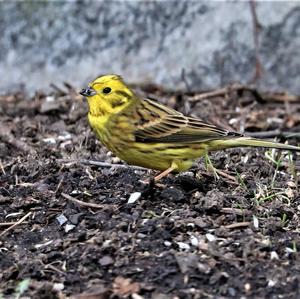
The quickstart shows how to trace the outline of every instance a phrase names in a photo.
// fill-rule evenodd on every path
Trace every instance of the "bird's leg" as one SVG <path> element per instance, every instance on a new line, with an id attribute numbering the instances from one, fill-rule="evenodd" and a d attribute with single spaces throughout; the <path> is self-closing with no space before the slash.
<path id="1" fill-rule="evenodd" d="M 159 181 L 161 179 L 166 176 L 170 173 L 178 168 L 177 164 L 174 162 L 172 162 L 171 166 L 169 168 L 162 172 L 158 175 L 154 177 L 155 182 Z"/>
<path id="2" fill-rule="evenodd" d="M 147 176 L 149 176 L 149 179 L 144 180 L 140 180 L 141 183 L 144 184 L 149 184 L 149 188 L 153 188 L 155 184 L 155 180 L 154 171 L 152 170 L 148 170 L 147 172 Z"/>
<path id="3" fill-rule="evenodd" d="M 155 183 L 159 181 L 161 179 L 166 176 L 173 171 L 177 169 L 178 169 L 178 167 L 177 163 L 173 161 L 170 167 L 165 170 L 153 178 L 151 175 L 150 179 L 145 181 L 141 181 L 142 183 L 147 184 L 149 183 L 150 184 L 154 182 Z"/>

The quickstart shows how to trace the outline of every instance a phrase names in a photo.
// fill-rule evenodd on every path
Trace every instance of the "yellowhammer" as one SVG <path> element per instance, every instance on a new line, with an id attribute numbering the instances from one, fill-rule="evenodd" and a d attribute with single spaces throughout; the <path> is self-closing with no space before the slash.
<path id="1" fill-rule="evenodd" d="M 102 143 L 117 156 L 130 164 L 164 171 L 154 178 L 158 180 L 173 171 L 178 172 L 184 171 L 190 168 L 194 160 L 209 152 L 228 148 L 245 146 L 264 147 L 300 151 L 300 147 L 288 145 L 246 137 L 241 134 L 223 129 L 203 122 L 196 118 L 186 116 L 177 111 L 152 100 L 140 97 L 126 85 L 119 75 L 106 75 L 98 78 L 79 93 L 87 98 L 89 106 L 88 121 Z"/>

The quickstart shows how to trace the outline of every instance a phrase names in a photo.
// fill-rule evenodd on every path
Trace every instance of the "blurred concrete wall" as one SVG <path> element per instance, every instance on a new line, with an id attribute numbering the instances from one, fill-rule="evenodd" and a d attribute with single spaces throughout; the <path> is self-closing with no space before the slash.
<path id="1" fill-rule="evenodd" d="M 0 2 L 0 91 L 7 91 L 23 84 L 31 91 L 48 87 L 51 82 L 60 85 L 62 81 L 70 81 L 77 87 L 81 87 L 96 76 L 105 73 L 121 73 L 127 81 L 134 82 L 150 81 L 176 89 L 185 88 L 181 75 L 184 68 L 186 79 L 192 88 L 197 90 L 215 87 L 234 81 L 248 82 L 254 76 L 255 66 L 255 53 L 253 33 L 253 24 L 249 2 L 176 1 L 82 1 L 78 2 L 48 1 Z M 263 68 L 263 75 L 259 83 L 261 87 L 269 89 L 284 89 L 300 95 L 300 2 L 283 2 L 259 2 L 256 6 L 257 16 L 261 26 L 259 53 Z"/>

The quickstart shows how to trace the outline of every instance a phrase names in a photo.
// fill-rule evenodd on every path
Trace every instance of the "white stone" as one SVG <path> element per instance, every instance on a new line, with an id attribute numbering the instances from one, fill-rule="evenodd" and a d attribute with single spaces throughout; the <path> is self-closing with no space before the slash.
<path id="1" fill-rule="evenodd" d="M 142 195 L 141 192 L 135 192 L 131 194 L 127 202 L 128 204 L 132 204 L 136 202 L 136 201 L 140 199 L 141 195 Z"/>

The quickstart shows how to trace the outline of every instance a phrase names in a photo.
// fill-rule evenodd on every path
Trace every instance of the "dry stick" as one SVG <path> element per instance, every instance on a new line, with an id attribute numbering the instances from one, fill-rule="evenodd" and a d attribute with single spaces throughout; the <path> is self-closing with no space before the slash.
<path id="1" fill-rule="evenodd" d="M 225 228 L 231 229 L 238 228 L 247 227 L 252 223 L 250 222 L 238 222 L 240 223 L 235 223 L 228 225 L 225 226 Z"/>
<path id="2" fill-rule="evenodd" d="M 241 84 L 233 84 L 233 85 L 214 90 L 214 91 L 205 92 L 203 93 L 197 94 L 193 96 L 188 96 L 186 97 L 188 101 L 193 102 L 197 102 L 202 100 L 205 99 L 228 95 L 230 92 L 237 91 L 243 91 L 243 90 L 251 92 L 260 102 L 292 102 L 290 103 L 300 102 L 300 96 L 291 95 L 286 93 L 271 93 L 261 92 L 259 91 L 255 88 L 250 86 L 246 86 Z"/>
<path id="3" fill-rule="evenodd" d="M 0 162 L 0 167 L 3 174 L 6 175 L 6 173 L 3 165 L 1 159 Z"/>
<path id="4" fill-rule="evenodd" d="M 2 222 L 1 224 L 0 222 L 0 227 L 3 226 L 10 226 L 16 223 L 14 222 Z M 28 224 L 28 222 L 27 221 L 23 221 L 22 224 Z"/>
<path id="5" fill-rule="evenodd" d="M 63 275 L 65 275 L 67 274 L 56 267 L 50 264 L 46 265 L 45 266 L 45 270 L 48 270 L 49 269 L 59 273 Z"/>
<path id="6" fill-rule="evenodd" d="M 232 91 L 236 91 L 245 89 L 245 86 L 238 84 L 233 84 L 235 85 L 225 87 L 211 91 L 199 94 L 196 95 L 191 97 L 187 97 L 188 100 L 192 102 L 196 102 L 201 100 L 225 95 Z"/>
<path id="7" fill-rule="evenodd" d="M 223 208 L 222 207 L 221 212 L 228 214 L 234 214 L 243 216 L 244 215 L 250 215 L 251 213 L 250 211 L 246 210 L 244 210 L 236 208 Z"/>
<path id="8" fill-rule="evenodd" d="M 80 163 L 86 165 L 93 165 L 101 167 L 109 168 L 110 167 L 122 168 L 126 169 L 131 168 L 135 170 L 138 170 L 147 171 L 148 169 L 142 167 L 130 165 L 130 166 L 122 164 L 114 164 L 105 162 L 101 162 L 92 160 L 80 159 L 82 160 L 59 160 L 59 162 L 64 163 Z"/>
<path id="9" fill-rule="evenodd" d="M 56 188 L 55 193 L 57 193 L 61 186 L 64 179 L 64 175 L 63 175 L 58 184 Z M 62 169 L 64 166 L 63 164 Z"/>
<path id="10" fill-rule="evenodd" d="M 9 231 L 16 227 L 18 225 L 25 221 L 32 213 L 31 211 L 29 212 L 23 217 L 12 225 L 3 231 L 0 235 L 0 237 L 1 237 Z"/>
<path id="11" fill-rule="evenodd" d="M 59 162 L 64 163 L 79 163 L 87 165 L 93 165 L 101 167 L 114 167 L 123 168 L 127 169 L 129 167 L 136 170 L 148 171 L 148 169 L 142 167 L 136 166 L 129 165 L 131 166 L 129 166 L 121 164 L 113 164 L 104 162 L 100 162 L 91 160 L 59 160 Z M 239 184 L 235 177 L 232 176 L 222 171 L 217 169 L 217 173 L 224 177 L 228 178 L 231 182 L 232 183 L 239 185 Z"/>
<path id="12" fill-rule="evenodd" d="M 263 100 L 266 101 L 284 102 L 299 102 L 300 100 L 300 96 L 291 95 L 286 93 L 263 93 L 265 94 L 261 94 Z"/>
<path id="13" fill-rule="evenodd" d="M 146 171 L 147 169 L 142 167 L 130 165 L 130 166 L 122 164 L 115 164 L 104 162 L 95 161 L 91 160 L 79 160 L 80 163 L 89 165 L 93 165 L 103 167 L 111 167 L 124 168 L 126 169 L 131 168 L 135 170 L 141 170 Z"/>
<path id="14" fill-rule="evenodd" d="M 99 204 L 84 202 L 77 199 L 67 194 L 63 193 L 60 194 L 66 199 L 82 206 L 87 207 L 101 209 L 108 207 L 114 207 L 117 205 L 107 204 Z"/>
<path id="15" fill-rule="evenodd" d="M 253 24 L 253 32 L 255 51 L 255 61 L 256 59 L 255 68 L 255 73 L 253 78 L 252 81 L 254 81 L 254 82 L 261 78 L 262 74 L 262 65 L 260 60 L 259 51 L 260 46 L 259 41 L 259 35 L 261 28 L 261 26 L 258 20 L 257 14 L 256 11 L 256 5 L 255 0 L 251 0 L 250 2 L 250 6 Z"/>
<path id="16" fill-rule="evenodd" d="M 215 168 L 215 170 L 217 173 L 218 174 L 230 180 L 232 184 L 233 183 L 239 185 L 239 184 L 236 178 L 221 170 Z"/>
<path id="17" fill-rule="evenodd" d="M 51 83 L 50 82 L 50 87 L 52 88 L 57 92 L 62 95 L 67 95 L 67 92 L 61 88 L 56 85 L 57 84 Z"/>

